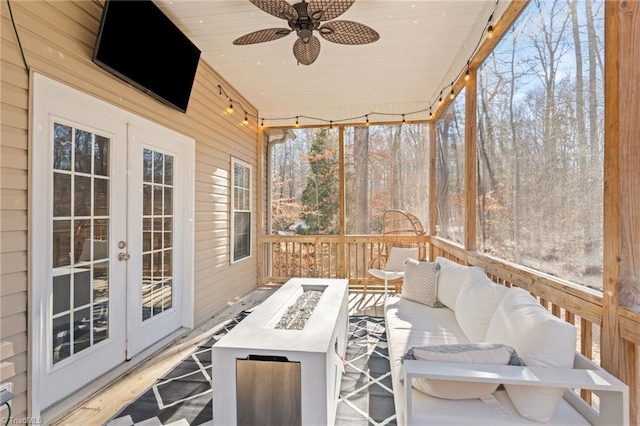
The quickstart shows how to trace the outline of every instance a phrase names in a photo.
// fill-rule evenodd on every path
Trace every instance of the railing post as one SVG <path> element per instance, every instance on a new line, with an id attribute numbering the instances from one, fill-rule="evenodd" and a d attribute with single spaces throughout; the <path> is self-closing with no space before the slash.
<path id="1" fill-rule="evenodd" d="M 640 251 L 640 198 L 637 193 L 640 186 L 640 123 L 636 114 L 640 108 L 640 69 L 638 65 L 640 58 L 640 3 L 632 1 L 607 1 L 605 5 L 605 73 L 604 90 L 605 94 L 604 236 L 603 314 L 601 344 L 602 367 L 626 382 L 630 389 L 630 424 L 638 424 L 640 420 L 640 404 L 637 348 L 624 341 L 621 336 L 619 317 L 621 306 L 640 305 L 640 259 L 636 256 Z"/>
<path id="2" fill-rule="evenodd" d="M 260 126 L 257 133 L 257 153 L 256 176 L 256 184 L 257 190 L 255 191 L 256 195 L 256 229 L 257 235 L 256 242 L 257 246 L 256 251 L 257 259 L 257 286 L 263 285 L 264 265 L 264 260 L 265 256 L 263 242 L 263 236 L 265 231 L 263 225 L 265 221 L 263 205 L 265 201 L 267 190 L 265 183 L 264 185 L 265 180 L 263 175 L 265 162 L 264 147 L 264 137 L 263 128 Z"/>

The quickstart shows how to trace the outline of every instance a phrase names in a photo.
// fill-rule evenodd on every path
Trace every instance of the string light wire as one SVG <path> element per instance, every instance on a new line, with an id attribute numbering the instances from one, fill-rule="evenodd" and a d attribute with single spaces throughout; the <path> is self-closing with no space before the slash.
<path id="1" fill-rule="evenodd" d="M 437 100 L 432 102 L 427 108 L 409 112 L 401 113 L 378 112 L 374 111 L 362 115 L 335 120 L 330 120 L 318 117 L 303 115 L 299 115 L 284 117 L 260 117 L 250 112 L 239 102 L 231 98 L 226 92 L 222 85 L 218 84 L 220 96 L 224 95 L 230 104 L 230 112 L 232 112 L 234 103 L 238 107 L 244 112 L 245 122 L 250 117 L 259 121 L 261 127 L 265 127 L 265 121 L 290 121 L 295 120 L 295 126 L 299 127 L 301 119 L 323 123 L 328 123 L 330 128 L 333 128 L 333 123 L 352 122 L 366 119 L 366 125 L 370 125 L 369 116 L 390 116 L 401 117 L 403 123 L 407 123 L 405 117 L 422 113 L 429 112 L 429 119 L 432 119 L 434 114 L 432 110 L 435 105 L 436 109 L 443 103 L 443 94 L 450 89 L 450 99 L 455 99 L 455 90 L 454 85 L 462 76 L 466 82 L 470 79 L 470 72 L 471 60 L 477 52 L 482 42 L 485 38 L 489 39 L 493 37 L 495 28 L 492 22 L 495 13 L 500 0 L 496 0 L 493 11 L 490 16 L 475 47 L 470 55 L 466 65 L 460 70 L 451 84 L 444 86 L 440 91 Z"/>

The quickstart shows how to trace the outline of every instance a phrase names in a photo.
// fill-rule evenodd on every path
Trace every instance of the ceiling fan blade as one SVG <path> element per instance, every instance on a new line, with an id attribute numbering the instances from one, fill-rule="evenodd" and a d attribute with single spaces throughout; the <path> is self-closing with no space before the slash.
<path id="1" fill-rule="evenodd" d="M 298 38 L 294 44 L 293 49 L 294 55 L 298 62 L 304 65 L 310 65 L 316 60 L 319 55 L 320 51 L 320 42 L 318 38 L 314 36 L 311 36 L 306 43 L 302 38 Z"/>
<path id="2" fill-rule="evenodd" d="M 334 19 L 346 12 L 353 4 L 356 0 L 310 0 L 308 7 L 308 14 L 314 19 L 322 21 L 326 21 Z"/>
<path id="3" fill-rule="evenodd" d="M 279 28 L 271 28 L 256 31 L 242 36 L 233 41 L 233 45 L 247 45 L 266 42 L 271 41 L 282 38 L 291 33 L 291 29 Z"/>
<path id="4" fill-rule="evenodd" d="M 322 37 L 328 41 L 340 44 L 351 45 L 356 45 L 372 43 L 379 39 L 379 34 L 371 28 L 365 25 L 351 21 L 342 20 L 338 21 L 333 21 L 326 23 L 319 28 L 318 31 Z"/>
<path id="5" fill-rule="evenodd" d="M 250 0 L 255 6 L 268 13 L 276 17 L 287 20 L 296 20 L 298 17 L 298 13 L 289 3 L 284 0 Z"/>

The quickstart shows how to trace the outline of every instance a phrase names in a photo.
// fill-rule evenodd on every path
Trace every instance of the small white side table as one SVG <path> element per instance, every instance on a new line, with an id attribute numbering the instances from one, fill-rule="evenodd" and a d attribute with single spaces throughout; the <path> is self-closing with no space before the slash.
<path id="1" fill-rule="evenodd" d="M 388 294 L 388 281 L 391 281 L 399 279 L 403 277 L 405 273 L 404 271 L 389 271 L 378 269 L 373 268 L 368 270 L 369 273 L 375 277 L 384 280 L 385 298 Z"/>

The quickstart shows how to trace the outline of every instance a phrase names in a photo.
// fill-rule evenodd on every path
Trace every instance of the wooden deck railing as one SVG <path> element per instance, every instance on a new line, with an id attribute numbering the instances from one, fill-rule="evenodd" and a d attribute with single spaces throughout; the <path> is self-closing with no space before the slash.
<path id="1" fill-rule="evenodd" d="M 440 255 L 462 264 L 482 267 L 493 281 L 506 286 L 516 286 L 526 289 L 556 316 L 576 326 L 578 333 L 577 351 L 600 364 L 600 329 L 603 317 L 603 298 L 600 292 L 544 274 L 534 270 L 473 251 L 468 251 L 446 240 L 432 236 L 428 242 L 428 251 L 430 260 Z M 262 236 L 261 283 L 281 283 L 293 277 L 348 278 L 351 290 L 360 290 L 365 282 L 371 290 L 382 289 L 382 283 L 369 275 L 367 271 L 372 261 L 377 258 L 382 248 L 382 235 L 354 236 L 294 236 Z M 623 309 L 619 323 L 626 350 L 636 353 L 640 350 L 640 314 Z M 581 390 L 581 397 L 597 408 L 598 401 L 596 396 L 587 391 Z M 639 373 L 632 357 L 626 368 L 630 378 Z"/>
<path id="2" fill-rule="evenodd" d="M 319 236 L 311 236 L 290 235 L 286 236 L 262 236 L 262 252 L 261 279 L 262 283 L 281 283 L 286 281 L 291 277 L 344 278 L 349 279 L 350 289 L 355 290 L 361 289 L 365 283 L 371 290 L 382 289 L 381 281 L 369 275 L 367 271 L 379 256 L 382 250 L 382 235 L 339 236 L 335 235 Z M 394 237 L 399 241 L 403 241 L 403 237 Z M 410 237 L 406 237 L 406 241 L 410 241 Z"/>

